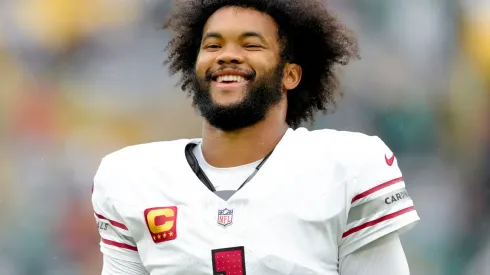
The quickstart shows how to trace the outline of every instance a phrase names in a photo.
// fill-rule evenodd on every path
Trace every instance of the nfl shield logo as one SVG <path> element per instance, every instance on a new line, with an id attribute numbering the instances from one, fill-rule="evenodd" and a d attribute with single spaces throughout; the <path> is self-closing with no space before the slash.
<path id="1" fill-rule="evenodd" d="M 229 209 L 225 208 L 226 209 L 218 210 L 218 224 L 219 224 L 225 227 L 231 225 L 233 221 L 233 209 Z"/>

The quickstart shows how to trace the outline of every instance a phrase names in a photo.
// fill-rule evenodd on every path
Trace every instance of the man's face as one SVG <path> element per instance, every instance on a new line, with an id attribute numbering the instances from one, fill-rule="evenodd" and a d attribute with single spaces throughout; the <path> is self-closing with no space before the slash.
<path id="1" fill-rule="evenodd" d="M 280 59 L 280 45 L 278 37 L 278 28 L 273 18 L 266 14 L 254 10 L 236 7 L 225 7 L 214 13 L 208 20 L 204 28 L 201 46 L 196 64 L 196 76 L 193 83 L 194 93 L 193 101 L 205 119 L 213 126 L 224 131 L 231 131 L 251 126 L 264 119 L 269 109 L 280 102 L 283 97 L 283 75 L 284 63 Z"/>

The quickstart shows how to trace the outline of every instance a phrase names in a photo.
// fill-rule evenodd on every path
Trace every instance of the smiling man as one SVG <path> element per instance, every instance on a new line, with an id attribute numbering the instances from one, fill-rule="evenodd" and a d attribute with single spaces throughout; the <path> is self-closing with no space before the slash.
<path id="1" fill-rule="evenodd" d="M 356 133 L 327 130 L 310 131 L 299 127 L 302 122 L 311 121 L 317 111 L 327 111 L 336 99 L 338 80 L 334 73 L 336 65 L 344 65 L 357 55 L 356 43 L 349 33 L 319 0 L 182 0 L 166 26 L 175 32 L 168 48 L 170 71 L 181 75 L 181 88 L 192 96 L 194 104 L 204 119 L 202 138 L 178 140 L 131 146 L 104 157 L 95 178 L 92 201 L 101 238 L 101 250 L 104 256 L 103 275 L 124 274 L 132 275 L 151 274 L 191 275 L 204 274 L 302 275 L 309 274 L 334 275 L 409 274 L 408 265 L 398 235 L 400 230 L 419 220 L 399 169 L 395 156 L 379 138 Z"/>

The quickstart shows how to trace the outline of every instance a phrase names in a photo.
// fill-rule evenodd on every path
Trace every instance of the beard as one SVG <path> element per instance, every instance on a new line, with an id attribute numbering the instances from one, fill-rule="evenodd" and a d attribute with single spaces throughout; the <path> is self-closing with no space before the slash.
<path id="1" fill-rule="evenodd" d="M 284 64 L 280 62 L 277 66 L 260 78 L 256 78 L 254 72 L 247 73 L 247 77 L 248 81 L 244 97 L 239 101 L 235 103 L 227 105 L 220 105 L 214 102 L 210 91 L 211 77 L 212 73 L 208 71 L 203 79 L 194 74 L 193 80 L 191 84 L 193 95 L 193 104 L 199 111 L 202 117 L 211 125 L 216 128 L 226 132 L 230 132 L 252 126 L 261 121 L 264 120 L 269 110 L 280 102 L 283 96 L 282 91 L 282 81 Z"/>

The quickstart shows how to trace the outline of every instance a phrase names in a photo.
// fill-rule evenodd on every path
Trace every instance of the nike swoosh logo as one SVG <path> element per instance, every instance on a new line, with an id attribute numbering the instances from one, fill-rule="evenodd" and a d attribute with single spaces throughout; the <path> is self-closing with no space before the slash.
<path id="1" fill-rule="evenodd" d="M 392 166 L 394 162 L 395 158 L 395 156 L 393 153 L 392 157 L 388 158 L 385 153 L 385 160 L 388 165 L 388 166 Z"/>

